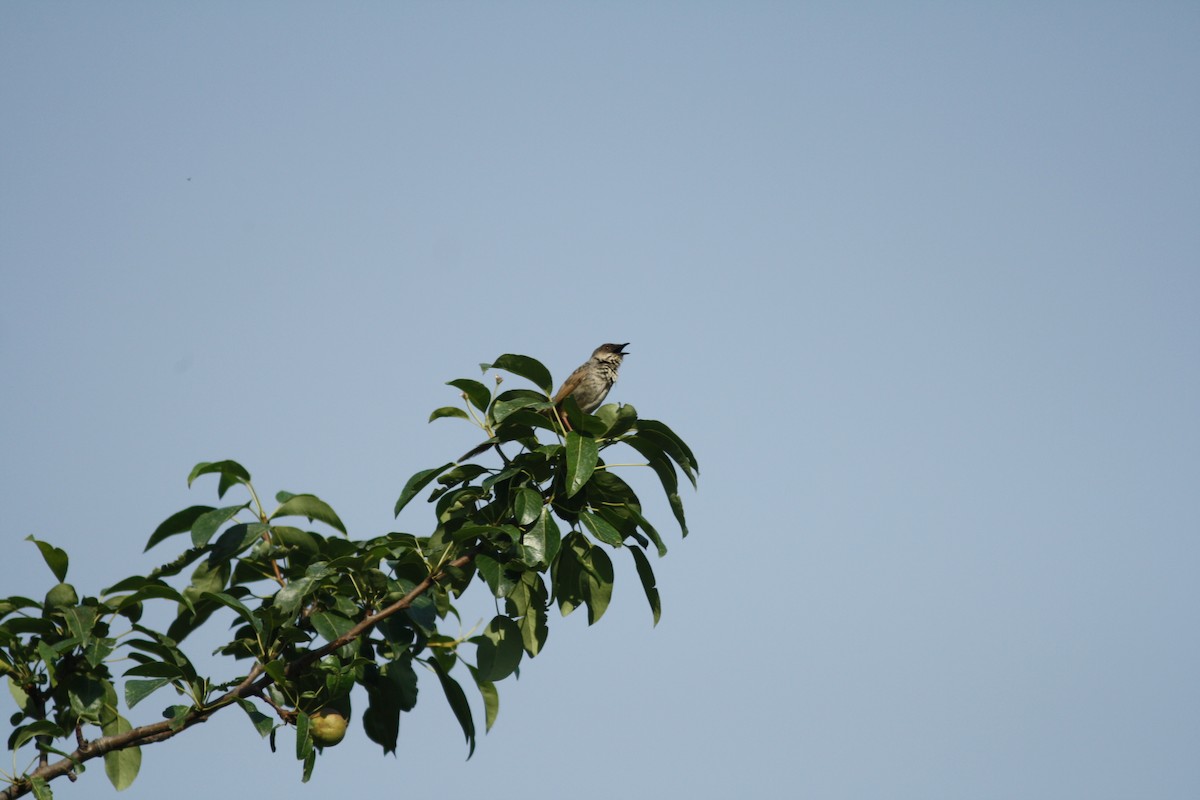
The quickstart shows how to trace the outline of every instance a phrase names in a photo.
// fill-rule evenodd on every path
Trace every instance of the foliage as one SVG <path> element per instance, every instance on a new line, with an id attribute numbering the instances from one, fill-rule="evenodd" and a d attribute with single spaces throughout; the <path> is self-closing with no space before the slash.
<path id="1" fill-rule="evenodd" d="M 150 535 L 145 549 L 183 540 L 183 552 L 147 574 L 128 577 L 92 596 L 81 596 L 68 580 L 68 553 L 30 536 L 57 581 L 41 601 L 24 597 L 0 598 L 0 668 L 18 705 L 7 744 L 15 756 L 27 752 L 26 772 L 9 776 L 0 798 L 50 797 L 50 780 L 84 771 L 85 762 L 102 756 L 109 779 L 118 790 L 131 784 L 139 770 L 142 746 L 172 737 L 226 708 L 238 707 L 274 750 L 277 730 L 294 725 L 297 757 L 307 781 L 323 745 L 339 742 L 341 721 L 351 718 L 351 689 L 362 686 L 368 703 L 360 719 L 366 735 L 388 754 L 398 747 L 399 718 L 417 704 L 420 673 L 432 676 L 461 727 L 470 756 L 476 744 L 476 727 L 463 678 L 480 693 L 488 730 L 499 712 L 497 684 L 517 671 L 523 658 L 538 655 L 548 642 L 550 605 L 565 615 L 586 606 L 589 624 L 602 618 L 612 595 L 615 569 L 609 553 L 629 551 L 656 623 L 662 610 L 647 548 L 664 555 L 667 549 L 631 487 L 601 457 L 609 447 L 626 445 L 657 474 L 683 535 L 688 532 L 678 491 L 678 470 L 695 485 L 697 462 L 687 445 L 661 422 L 639 419 L 632 405 L 607 405 L 586 416 L 570 400 L 560 412 L 549 401 L 551 374 L 533 358 L 506 354 L 482 369 L 500 369 L 530 380 L 538 389 L 491 390 L 475 379 L 452 380 L 466 406 L 438 408 L 429 418 L 469 418 L 485 429 L 501 458 L 497 467 L 451 462 L 415 473 L 399 493 L 395 514 L 432 485 L 433 531 L 424 537 L 395 531 L 364 540 L 350 539 L 335 510 L 314 495 L 278 492 L 274 511 L 265 510 L 247 469 L 233 460 L 197 463 L 187 482 L 215 476 L 217 500 L 232 505 L 193 505 L 170 516 Z M 236 619 L 232 638 L 217 650 L 233 674 L 218 678 L 203 674 L 182 647 L 187 637 L 220 614 Z M 479 631 L 456 637 L 443 631 L 459 622 L 454 603 L 473 581 L 486 585 L 501 611 Z M 175 694 L 158 719 L 135 727 L 126 716 L 152 696 L 161 705 L 167 686 Z M 147 605 L 162 603 L 174 613 L 164 631 L 142 622 Z M 113 663 L 133 663 L 116 677 Z"/>

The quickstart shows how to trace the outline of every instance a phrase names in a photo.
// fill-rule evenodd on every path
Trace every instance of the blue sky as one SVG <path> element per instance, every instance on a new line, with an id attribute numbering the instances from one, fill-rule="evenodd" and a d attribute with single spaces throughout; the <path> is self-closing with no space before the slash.
<path id="1" fill-rule="evenodd" d="M 89 593 L 174 555 L 140 551 L 149 533 L 175 509 L 215 499 L 214 485 L 184 481 L 196 461 L 238 458 L 264 493 L 312 491 L 331 503 L 356 536 L 430 529 L 423 503 L 393 521 L 390 509 L 410 473 L 451 459 L 479 439 L 466 423 L 425 421 L 431 409 L 456 401 L 446 382 L 507 351 L 537 356 L 561 379 L 601 341 L 632 342 L 612 397 L 673 425 L 702 462 L 700 491 L 686 498 L 692 535 L 656 564 L 665 616 L 654 629 L 630 563 L 618 559 L 616 601 L 600 624 L 553 619 L 547 650 L 501 687 L 501 717 L 470 760 L 437 688 L 426 681 L 417 711 L 402 721 L 399 758 L 383 757 L 356 726 L 303 787 L 287 744 L 273 756 L 243 718 L 220 719 L 147 751 L 129 798 L 332 792 L 517 796 L 532 775 L 546 796 L 913 798 L 1187 797 L 1200 793 L 1200 582 L 1200 225 L 1200 5 L 1169 3 L 641 4 L 6 4 L 0 10 L 0 420 L 3 592 L 40 596 L 53 580 L 25 536 L 33 533 L 70 551 L 72 582 Z M 111 790 L 98 767 L 57 796 L 93 798 Z M 462 606 L 468 624 L 492 612 L 478 594 Z M 649 497 L 654 480 L 629 473 Z"/>

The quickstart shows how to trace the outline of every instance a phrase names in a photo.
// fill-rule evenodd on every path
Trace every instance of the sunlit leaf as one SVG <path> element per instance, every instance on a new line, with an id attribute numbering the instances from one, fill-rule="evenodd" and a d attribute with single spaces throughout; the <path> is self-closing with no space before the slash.
<path id="1" fill-rule="evenodd" d="M 437 419 L 444 418 L 456 418 L 469 419 L 468 414 L 462 409 L 458 407 L 448 406 L 436 409 L 431 413 L 428 421 L 431 422 Z"/>
<path id="2" fill-rule="evenodd" d="M 110 751 L 104 755 L 105 769 L 106 774 L 114 788 L 118 791 L 122 791 L 132 785 L 140 769 L 141 763 L 141 747 L 133 746 Z M 132 727 L 129 721 L 117 714 L 111 722 L 103 727 L 102 731 L 105 736 L 111 736 L 130 731 Z"/>
<path id="3" fill-rule="evenodd" d="M 191 530 L 192 542 L 195 547 L 204 547 L 220 527 L 232 519 L 241 511 L 249 507 L 249 503 L 241 505 L 219 508 L 201 514 L 193 524 Z"/>
<path id="4" fill-rule="evenodd" d="M 447 384 L 460 389 L 474 407 L 482 412 L 486 412 L 491 398 L 491 394 L 488 388 L 480 382 L 466 378 L 448 381 Z"/>
<path id="5" fill-rule="evenodd" d="M 566 489 L 567 497 L 572 497 L 581 490 L 591 476 L 598 462 L 598 448 L 595 440 L 589 437 L 585 437 L 574 431 L 569 431 L 566 436 L 565 450 L 566 456 Z"/>
<path id="6" fill-rule="evenodd" d="M 491 368 L 504 370 L 529 380 L 541 389 L 548 395 L 553 391 L 553 382 L 549 370 L 540 362 L 528 356 L 513 354 L 505 354 L 500 356 L 491 364 Z"/>
<path id="7" fill-rule="evenodd" d="M 287 516 L 303 516 L 311 520 L 318 520 L 327 524 L 346 535 L 346 528 L 338 516 L 328 504 L 311 494 L 292 495 L 281 504 L 269 518 L 274 519 Z"/>
<path id="8" fill-rule="evenodd" d="M 585 512 L 580 514 L 580 520 L 598 540 L 607 544 L 618 547 L 622 545 L 624 537 L 619 531 L 603 518 L 596 514 Z"/>

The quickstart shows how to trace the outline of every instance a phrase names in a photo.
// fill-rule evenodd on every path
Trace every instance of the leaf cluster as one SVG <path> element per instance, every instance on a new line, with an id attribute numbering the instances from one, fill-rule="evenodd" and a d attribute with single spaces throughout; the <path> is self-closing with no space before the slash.
<path id="1" fill-rule="evenodd" d="M 470 756 L 477 732 L 463 678 L 476 688 L 490 730 L 500 709 L 497 685 L 546 647 L 552 606 L 565 615 L 585 606 L 589 625 L 602 618 L 613 594 L 615 553 L 628 551 L 656 623 L 662 608 L 648 552 L 665 555 L 667 548 L 632 488 L 604 458 L 609 448 L 622 445 L 657 475 L 683 536 L 688 533 L 677 481 L 681 472 L 694 486 L 699 466 L 689 447 L 662 422 L 639 418 L 633 406 L 608 404 L 587 416 L 570 400 L 559 410 L 550 401 L 551 373 L 533 358 L 507 354 L 482 367 L 521 376 L 537 387 L 501 390 L 472 379 L 451 380 L 465 406 L 439 408 L 429 417 L 473 419 L 501 458 L 496 466 L 454 462 L 419 471 L 405 483 L 393 508 L 396 515 L 424 492 L 434 518 L 425 536 L 393 531 L 362 540 L 351 538 L 333 508 L 313 494 L 276 493 L 274 510 L 264 508 L 247 468 L 234 461 L 201 462 L 188 475 L 188 484 L 215 475 L 218 505 L 193 505 L 168 517 L 148 537 L 146 549 L 182 542 L 182 551 L 149 573 L 124 579 L 83 599 L 66 579 L 69 561 L 65 551 L 31 537 L 57 581 L 41 601 L 23 597 L 0 598 L 0 667 L 18 704 L 7 747 L 31 752 L 30 766 L 9 778 L 0 800 L 29 793 L 48 798 L 50 779 L 82 772 L 88 760 L 102 756 L 112 785 L 124 789 L 137 775 L 143 746 L 175 735 L 227 707 L 238 706 L 274 750 L 278 730 L 292 726 L 306 781 L 326 739 L 314 735 L 314 719 L 330 709 L 350 719 L 352 689 L 363 689 L 362 730 L 387 753 L 398 747 L 400 715 L 416 707 L 420 674 L 431 675 L 461 726 Z M 184 651 L 187 638 L 219 615 L 234 620 L 231 637 L 215 651 L 240 665 L 222 680 L 205 674 Z M 471 584 L 483 585 L 496 601 L 495 617 L 465 633 L 455 604 Z M 174 694 L 156 720 L 136 727 L 123 715 L 168 688 Z M 173 612 L 163 631 L 142 622 L 146 606 L 164 603 Z"/>

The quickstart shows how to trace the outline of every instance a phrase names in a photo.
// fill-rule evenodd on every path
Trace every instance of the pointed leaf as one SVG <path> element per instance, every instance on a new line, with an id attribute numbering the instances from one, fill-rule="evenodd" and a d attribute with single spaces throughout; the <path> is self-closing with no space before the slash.
<path id="1" fill-rule="evenodd" d="M 624 538 L 620 532 L 606 520 L 598 515 L 588 512 L 582 512 L 580 516 L 580 520 L 598 540 L 615 547 L 621 547 Z"/>
<path id="2" fill-rule="evenodd" d="M 498 692 L 494 684 L 481 678 L 476 669 L 470 668 L 484 703 L 485 713 L 485 732 L 489 732 L 498 715 L 499 705 Z"/>
<path id="3" fill-rule="evenodd" d="M 641 549 L 637 547 L 629 547 L 629 551 L 633 556 L 641 583 L 652 611 L 654 625 L 658 625 L 661 615 L 661 602 L 651 564 Z"/>
<path id="4" fill-rule="evenodd" d="M 521 633 L 516 623 L 506 616 L 496 615 L 485 629 L 481 637 L 476 637 L 478 647 L 477 654 L 477 663 L 480 677 L 485 681 L 496 682 L 502 680 L 512 674 L 518 668 L 523 652 Z"/>
<path id="5" fill-rule="evenodd" d="M 491 393 L 485 385 L 477 381 L 469 379 L 456 379 L 446 383 L 460 389 L 474 407 L 480 411 L 486 413 L 491 397 Z"/>
<path id="6" fill-rule="evenodd" d="M 206 474 L 219 473 L 220 477 L 218 489 L 218 498 L 222 497 L 231 486 L 240 483 L 250 483 L 250 474 L 244 467 L 235 461 L 228 460 L 217 462 L 200 462 L 193 469 L 187 480 L 189 488 L 195 479 Z"/>
<path id="7" fill-rule="evenodd" d="M 398 516 L 402 509 L 423 489 L 439 475 L 455 465 L 453 461 L 441 466 L 425 470 L 414 474 L 405 485 L 396 503 L 394 510 L 394 516 Z"/>
<path id="8" fill-rule="evenodd" d="M 582 436 L 574 431 L 569 431 L 566 436 L 565 452 L 566 456 L 566 483 L 567 497 L 573 496 L 581 490 L 591 476 L 598 462 L 598 448 L 595 440 L 591 438 Z"/>
<path id="9" fill-rule="evenodd" d="M 431 413 L 428 421 L 431 422 L 437 419 L 446 417 L 455 418 L 469 419 L 468 414 L 461 408 L 450 406 L 437 408 Z"/>
<path id="10" fill-rule="evenodd" d="M 174 514 L 161 523 L 150 537 L 145 546 L 144 551 L 148 551 L 151 547 L 172 535 L 188 531 L 192 528 L 197 519 L 205 513 L 214 510 L 212 506 L 200 505 L 195 505 Z"/>
<path id="11" fill-rule="evenodd" d="M 141 747 L 133 746 L 107 752 L 104 756 L 106 774 L 115 790 L 121 791 L 129 787 L 134 781 L 140 769 L 141 761 Z M 112 722 L 102 727 L 102 731 L 105 736 L 110 736 L 131 731 L 132 727 L 129 721 L 117 714 Z"/>
<path id="12" fill-rule="evenodd" d="M 527 356 L 515 354 L 504 354 L 497 358 L 490 366 L 495 369 L 500 369 L 525 378 L 529 380 L 541 389 L 548 395 L 553 392 L 553 381 L 549 370 L 537 360 Z"/>
<path id="13" fill-rule="evenodd" d="M 656 420 L 643 420 L 638 421 L 637 428 L 637 435 L 655 441 L 682 469 L 694 486 L 699 468 L 694 455 L 688 446 L 666 425 Z"/>
<path id="14" fill-rule="evenodd" d="M 522 534 L 519 544 L 519 552 L 522 563 L 535 568 L 545 566 L 551 563 L 557 554 L 561 543 L 561 534 L 548 506 L 542 506 L 536 523 Z"/>
<path id="15" fill-rule="evenodd" d="M 292 495 L 281 504 L 269 518 L 273 520 L 280 517 L 291 516 L 306 516 L 310 521 L 316 519 L 329 525 L 344 534 L 347 533 L 345 526 L 337 515 L 329 505 L 315 496 L 310 494 Z"/>
<path id="16" fill-rule="evenodd" d="M 303 711 L 298 711 L 296 721 L 296 756 L 298 760 L 302 760 L 312 753 L 314 746 L 312 741 L 310 732 L 311 722 L 309 715 Z"/>
<path id="17" fill-rule="evenodd" d="M 30 534 L 25 540 L 34 542 L 38 548 L 45 562 L 60 583 L 64 582 L 67 574 L 69 562 L 68 556 L 65 551 L 46 542 L 40 541 Z"/>
<path id="18" fill-rule="evenodd" d="M 528 487 L 520 487 L 513 497 L 513 510 L 516 524 L 523 527 L 530 524 L 540 516 L 544 502 L 541 494 L 537 491 Z"/>
<path id="19" fill-rule="evenodd" d="M 435 659 L 431 659 L 428 663 L 432 667 L 440 682 L 445 696 L 461 727 L 469 747 L 468 760 L 473 754 L 475 747 L 475 729 L 471 710 L 464 692 L 458 682 L 448 675 L 440 663 Z"/>
<path id="20" fill-rule="evenodd" d="M 126 706 L 131 709 L 156 690 L 170 683 L 170 678 L 155 678 L 145 680 L 131 679 L 126 681 L 124 687 Z"/>
<path id="21" fill-rule="evenodd" d="M 243 620 L 247 622 L 256 633 L 262 633 L 263 629 L 262 620 L 255 616 L 251 610 L 240 601 L 230 595 L 223 592 L 205 592 L 200 597 L 214 600 L 234 610 Z"/>
<path id="22" fill-rule="evenodd" d="M 606 552 L 602 548 L 592 547 L 581 560 L 586 586 L 586 597 L 589 625 L 594 624 L 603 616 L 611 600 L 614 578 L 613 565 Z"/>
<path id="23" fill-rule="evenodd" d="M 660 535 L 655 528 L 642 514 L 639 507 L 633 504 L 627 503 L 623 506 L 637 521 L 639 525 L 649 538 L 656 546 L 660 558 L 665 556 L 668 551 Z"/>
<path id="24" fill-rule="evenodd" d="M 276 726 L 273 720 L 262 712 L 249 700 L 245 698 L 238 698 L 237 703 L 243 709 L 249 718 L 252 724 L 258 732 L 264 738 L 272 733 Z"/>
<path id="25" fill-rule="evenodd" d="M 204 547 L 220 527 L 233 518 L 241 511 L 249 507 L 249 502 L 243 505 L 218 508 L 201 514 L 196 520 L 191 529 L 192 540 L 194 547 Z"/>

